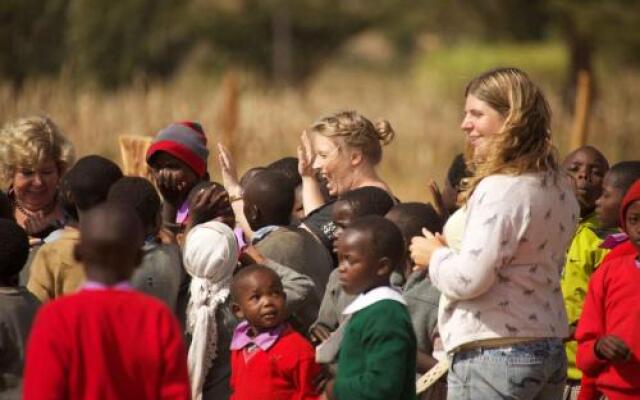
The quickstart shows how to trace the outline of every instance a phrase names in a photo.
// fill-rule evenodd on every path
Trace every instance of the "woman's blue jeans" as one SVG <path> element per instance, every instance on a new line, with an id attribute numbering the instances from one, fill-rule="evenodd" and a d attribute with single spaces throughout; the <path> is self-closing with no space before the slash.
<path id="1" fill-rule="evenodd" d="M 563 344 L 560 339 L 554 338 L 517 344 L 510 346 L 484 349 L 480 348 L 455 353 L 448 374 L 448 400 L 490 400 L 495 399 L 534 400 L 561 400 L 567 375 L 567 360 Z"/>

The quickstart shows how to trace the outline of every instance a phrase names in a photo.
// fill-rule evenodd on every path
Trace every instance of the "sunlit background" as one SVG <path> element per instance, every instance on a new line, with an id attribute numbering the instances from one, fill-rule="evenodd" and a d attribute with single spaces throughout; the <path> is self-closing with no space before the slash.
<path id="1" fill-rule="evenodd" d="M 397 132 L 396 140 L 386 147 L 380 172 L 402 200 L 427 200 L 426 183 L 431 177 L 441 182 L 451 158 L 463 148 L 463 137 L 459 127 L 465 83 L 475 75 L 495 66 L 517 66 L 527 71 L 548 95 L 554 114 L 554 137 L 562 155 L 582 140 L 599 147 L 612 162 L 640 157 L 640 1 L 516 0 L 435 0 L 413 1 L 389 0 L 164 0 L 7 0 L 0 2 L 0 123 L 37 112 L 51 116 L 75 143 L 79 154 L 100 153 L 121 162 L 117 138 L 120 134 L 151 135 L 174 120 L 199 120 L 206 130 L 212 152 L 209 169 L 214 178 L 219 177 L 213 144 L 221 140 L 231 146 L 241 171 L 295 153 L 300 132 L 325 113 L 354 108 L 372 119 L 386 118 Z"/>

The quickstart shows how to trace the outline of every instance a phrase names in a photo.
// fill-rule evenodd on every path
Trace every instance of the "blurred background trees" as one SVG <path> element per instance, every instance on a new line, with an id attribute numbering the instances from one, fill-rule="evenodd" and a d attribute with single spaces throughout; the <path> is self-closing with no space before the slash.
<path id="1" fill-rule="evenodd" d="M 479 0 L 474 2 L 433 0 L 416 1 L 388 0 L 163 0 L 4 0 L 0 5 L 0 75 L 18 88 L 27 76 L 43 76 L 67 73 L 83 82 L 91 82 L 110 90 L 140 80 L 148 82 L 169 77 L 197 52 L 199 61 L 220 71 L 232 65 L 252 71 L 265 80 L 279 85 L 302 84 L 355 36 L 366 31 L 378 31 L 392 44 L 395 63 L 401 64 L 415 56 L 421 38 L 429 34 L 446 43 L 487 41 L 492 42 L 526 42 L 555 39 L 565 44 L 568 57 L 566 80 L 568 93 L 572 93 L 578 70 L 591 71 L 594 67 L 593 55 L 602 53 L 612 62 L 637 65 L 640 61 L 640 0 Z"/>

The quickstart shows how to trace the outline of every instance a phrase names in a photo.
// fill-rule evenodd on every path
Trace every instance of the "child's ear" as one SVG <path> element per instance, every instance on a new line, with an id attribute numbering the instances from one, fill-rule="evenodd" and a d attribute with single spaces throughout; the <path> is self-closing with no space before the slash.
<path id="1" fill-rule="evenodd" d="M 231 309 L 233 313 L 238 320 L 242 320 L 244 319 L 244 315 L 241 310 L 240 306 L 237 303 L 233 302 L 231 304 Z"/>
<path id="2" fill-rule="evenodd" d="M 386 275 L 389 275 L 394 271 L 393 264 L 391 261 L 388 257 L 384 257 L 379 260 L 378 264 L 378 268 L 376 270 L 376 275 L 380 277 L 382 277 Z"/>
<path id="3" fill-rule="evenodd" d="M 254 204 L 249 204 L 248 207 L 245 207 L 245 215 L 247 219 L 247 222 L 251 222 L 254 223 L 260 220 L 261 213 L 258 207 Z"/>

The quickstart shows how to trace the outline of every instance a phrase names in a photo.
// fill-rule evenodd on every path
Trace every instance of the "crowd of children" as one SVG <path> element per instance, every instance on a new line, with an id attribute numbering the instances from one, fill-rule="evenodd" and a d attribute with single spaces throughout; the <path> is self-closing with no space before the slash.
<path id="1" fill-rule="evenodd" d="M 516 181 L 488 176 L 468 201 L 465 192 L 477 174 L 472 157 L 455 156 L 442 190 L 433 182 L 428 186 L 435 204 L 399 201 L 371 169 L 381 160 L 381 148 L 393 135 L 387 122 L 377 126 L 353 111 L 324 118 L 304 134 L 299 159 L 289 157 L 250 170 L 239 180 L 229 153 L 219 145 L 224 185 L 209 181 L 207 136 L 200 123 L 185 121 L 171 124 L 156 135 L 146 157 L 154 179 L 124 176 L 116 163 L 97 155 L 82 157 L 61 174 L 56 196 L 65 223 L 50 230 L 43 244 L 30 248 L 30 236 L 14 217 L 15 199 L 0 191 L 0 398 L 51 399 L 146 399 L 251 400 L 504 398 L 501 378 L 492 378 L 505 368 L 511 386 L 522 386 L 513 399 L 640 399 L 640 296 L 640 161 L 622 161 L 610 167 L 607 158 L 593 146 L 583 146 L 566 156 L 559 169 L 567 187 L 542 180 L 542 195 L 535 191 L 540 183 L 531 173 Z M 531 351 L 556 355 L 544 376 L 533 377 L 516 364 L 488 367 L 465 384 L 460 365 L 480 354 L 499 361 L 506 351 L 527 358 Z M 462 266 L 456 261 L 476 258 L 495 244 L 502 260 L 495 270 L 485 257 Z M 497 201 L 511 194 L 534 198 L 526 210 Z M 554 202 L 565 202 L 577 215 L 551 215 Z M 416 389 L 417 378 L 429 372 L 435 375 L 427 391 Z M 514 212 L 504 221 L 488 214 L 505 207 Z M 480 376 L 496 387 L 494 393 L 473 382 Z M 496 237 L 481 237 L 481 227 L 495 226 Z M 559 273 L 548 273 L 545 252 L 553 250 L 551 264 Z M 495 273 L 476 286 L 473 274 Z M 322 138 L 314 151 L 312 133 Z M 541 342 L 535 334 L 553 332 Z M 354 171 L 367 170 L 363 182 Z M 474 341 L 459 341 L 467 333 Z M 486 247 L 468 250 L 476 243 Z M 318 190 L 323 181 L 329 190 Z"/>

